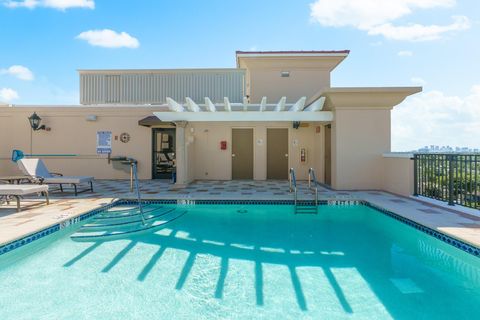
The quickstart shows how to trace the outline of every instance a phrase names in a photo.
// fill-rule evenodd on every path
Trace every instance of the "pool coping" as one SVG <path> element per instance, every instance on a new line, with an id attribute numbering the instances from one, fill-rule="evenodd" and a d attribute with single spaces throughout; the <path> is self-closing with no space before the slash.
<path id="1" fill-rule="evenodd" d="M 418 230 L 443 242 L 476 257 L 480 258 L 480 247 L 458 238 L 453 235 L 442 232 L 399 214 L 368 201 L 360 199 L 334 199 L 332 200 L 319 200 L 317 205 L 334 205 L 339 206 L 362 205 L 369 207 L 394 219 Z M 114 199 L 109 203 L 89 211 L 82 213 L 75 217 L 64 220 L 42 229 L 31 233 L 20 238 L 0 245 L 0 256 L 31 243 L 44 237 L 79 223 L 96 215 L 101 212 L 117 205 L 128 204 L 136 204 L 136 201 L 131 199 Z M 209 204 L 224 205 L 236 205 L 240 204 L 249 205 L 295 205 L 294 200 L 260 200 L 238 199 L 153 199 L 143 199 L 141 203 L 150 204 L 166 204 L 189 205 L 205 205 Z M 302 206 L 315 205 L 314 201 L 310 200 L 298 200 L 296 204 Z"/>

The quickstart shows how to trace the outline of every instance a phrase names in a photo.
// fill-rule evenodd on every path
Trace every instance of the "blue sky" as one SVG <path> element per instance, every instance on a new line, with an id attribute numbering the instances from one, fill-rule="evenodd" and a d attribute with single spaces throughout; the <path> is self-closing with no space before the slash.
<path id="1" fill-rule="evenodd" d="M 235 67 L 235 50 L 312 50 L 351 49 L 351 55 L 332 73 L 332 86 L 399 86 L 422 85 L 425 92 L 407 100 L 392 112 L 392 142 L 394 150 L 408 150 L 431 144 L 480 147 L 480 2 L 461 0 L 372 0 L 219 1 L 168 1 L 140 0 L 136 1 L 68 0 L 0 0 L 0 100 L 15 104 L 78 104 L 78 76 L 75 69 L 222 67 Z"/>

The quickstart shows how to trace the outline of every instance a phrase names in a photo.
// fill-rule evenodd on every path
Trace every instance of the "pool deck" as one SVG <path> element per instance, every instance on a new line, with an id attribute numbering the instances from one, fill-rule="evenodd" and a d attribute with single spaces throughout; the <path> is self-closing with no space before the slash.
<path id="1" fill-rule="evenodd" d="M 77 198 L 70 193 L 63 193 L 51 192 L 51 205 L 45 205 L 41 198 L 27 198 L 22 201 L 22 211 L 17 214 L 14 203 L 0 205 L 0 246 L 64 221 L 74 218 L 82 214 L 108 204 L 117 199 L 132 199 L 136 197 L 129 189 L 129 181 L 123 180 L 97 180 L 94 185 L 94 193 L 88 192 L 79 194 Z M 320 200 L 362 200 L 392 212 L 425 226 L 438 231 L 476 247 L 480 249 L 480 210 L 469 210 L 459 206 L 445 207 L 415 198 L 408 198 L 381 191 L 336 191 L 321 187 L 318 191 Z M 160 180 L 146 180 L 141 182 L 142 199 L 195 199 L 268 200 L 293 200 L 293 194 L 288 191 L 288 181 L 197 181 L 183 188 L 177 188 L 168 182 Z M 312 200 L 314 196 L 313 192 L 309 190 L 307 182 L 298 182 L 298 200 Z"/>

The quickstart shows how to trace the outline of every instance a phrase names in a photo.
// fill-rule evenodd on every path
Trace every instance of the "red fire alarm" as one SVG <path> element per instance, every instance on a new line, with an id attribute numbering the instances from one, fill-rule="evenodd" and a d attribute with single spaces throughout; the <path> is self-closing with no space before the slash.
<path id="1" fill-rule="evenodd" d="M 227 148 L 227 141 L 221 141 L 220 144 L 220 149 L 222 150 L 226 150 Z"/>

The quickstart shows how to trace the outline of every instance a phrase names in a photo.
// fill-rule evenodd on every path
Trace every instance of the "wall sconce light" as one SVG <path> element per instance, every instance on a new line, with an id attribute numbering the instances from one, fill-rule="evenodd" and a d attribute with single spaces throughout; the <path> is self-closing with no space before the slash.
<path id="1" fill-rule="evenodd" d="M 293 121 L 293 127 L 294 129 L 298 129 L 300 126 L 300 121 Z"/>
<path id="2" fill-rule="evenodd" d="M 31 127 L 33 131 L 44 130 L 46 130 L 47 129 L 45 125 L 40 125 L 42 119 L 34 112 L 28 119 Z"/>

